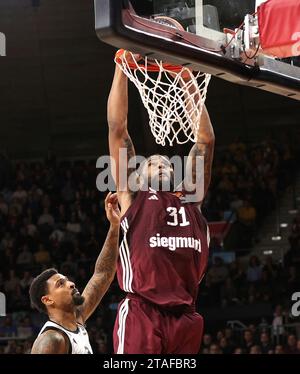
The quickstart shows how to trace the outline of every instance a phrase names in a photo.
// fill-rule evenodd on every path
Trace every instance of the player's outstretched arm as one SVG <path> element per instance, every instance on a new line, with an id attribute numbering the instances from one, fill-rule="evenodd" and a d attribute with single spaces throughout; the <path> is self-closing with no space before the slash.
<path id="1" fill-rule="evenodd" d="M 191 178 L 186 178 L 180 187 L 188 191 L 192 191 L 194 190 L 187 185 L 192 182 L 193 187 L 198 183 L 205 184 L 198 189 L 203 192 L 197 197 L 197 202 L 201 204 L 206 194 L 210 184 L 213 159 L 215 142 L 215 137 L 213 128 L 208 111 L 205 105 L 203 105 L 203 111 L 200 120 L 196 143 L 190 150 L 187 166 L 187 172 L 192 172 Z M 184 73 L 179 82 L 181 86 L 186 88 L 185 99 L 186 97 L 186 108 L 188 112 L 191 112 L 193 105 L 191 99 L 200 103 L 201 98 L 198 93 L 195 95 L 197 88 L 191 77 L 192 72 L 188 74 Z M 196 159 L 201 155 L 204 159 L 204 170 L 199 171 L 203 177 L 197 178 Z"/>
<path id="2" fill-rule="evenodd" d="M 110 154 L 115 163 L 115 170 L 112 170 L 113 177 L 117 187 L 119 201 L 122 211 L 122 215 L 128 209 L 131 203 L 131 195 L 127 188 L 127 181 L 132 171 L 128 169 L 128 161 L 135 156 L 135 149 L 127 129 L 128 103 L 128 80 L 126 76 L 118 66 L 116 65 L 114 77 L 108 101 L 107 110 L 107 115 L 109 130 L 109 142 Z M 124 172 L 127 171 L 127 178 L 124 178 L 126 185 L 121 185 L 120 172 Z M 122 148 L 124 153 L 120 156 L 120 151 Z M 126 158 L 126 153 L 127 155 L 127 161 Z"/>
<path id="3" fill-rule="evenodd" d="M 192 170 L 193 174 L 192 178 L 194 184 L 196 181 L 196 159 L 198 155 L 204 157 L 204 197 L 200 200 L 203 200 L 207 192 L 211 179 L 211 174 L 213 161 L 215 141 L 215 137 L 214 132 L 208 112 L 206 107 L 204 104 L 198 132 L 196 144 L 193 146 L 189 154 L 189 162 L 192 162 Z"/>
<path id="4" fill-rule="evenodd" d="M 69 350 L 69 342 L 64 337 L 61 333 L 55 330 L 48 330 L 39 336 L 35 341 L 31 350 L 31 354 L 67 354 Z"/>
<path id="5" fill-rule="evenodd" d="M 110 228 L 105 242 L 101 252 L 96 262 L 93 276 L 89 281 L 82 294 L 85 299 L 83 305 L 79 307 L 80 316 L 84 323 L 94 311 L 107 291 L 115 276 L 118 254 L 119 237 L 120 217 L 120 212 L 118 206 L 117 194 L 113 194 L 109 193 L 105 200 L 105 206 L 107 218 L 110 222 Z"/>

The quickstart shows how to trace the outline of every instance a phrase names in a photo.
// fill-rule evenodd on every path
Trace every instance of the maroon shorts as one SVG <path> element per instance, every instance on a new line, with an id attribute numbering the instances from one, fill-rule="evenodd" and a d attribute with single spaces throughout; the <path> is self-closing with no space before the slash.
<path id="1" fill-rule="evenodd" d="M 120 303 L 114 329 L 114 352 L 120 354 L 197 354 L 199 351 L 203 333 L 203 317 L 197 313 L 192 311 L 178 312 L 178 310 L 173 310 L 166 311 L 134 295 L 135 296 L 128 296 Z"/>

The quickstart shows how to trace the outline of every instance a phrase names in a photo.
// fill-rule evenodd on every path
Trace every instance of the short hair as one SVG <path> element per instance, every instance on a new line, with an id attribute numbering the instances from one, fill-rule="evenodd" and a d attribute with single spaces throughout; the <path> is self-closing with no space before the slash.
<path id="1" fill-rule="evenodd" d="M 53 268 L 49 268 L 51 269 L 47 269 L 37 276 L 32 282 L 29 291 L 30 299 L 32 307 L 36 308 L 39 312 L 43 313 L 48 314 L 47 309 L 45 305 L 41 300 L 42 297 L 47 294 L 48 290 L 47 280 L 53 276 L 53 275 L 58 274 L 57 270 Z"/>

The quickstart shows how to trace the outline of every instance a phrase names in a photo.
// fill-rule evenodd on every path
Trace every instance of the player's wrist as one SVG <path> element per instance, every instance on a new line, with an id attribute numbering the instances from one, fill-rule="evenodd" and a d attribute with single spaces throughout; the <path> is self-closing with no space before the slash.
<path id="1" fill-rule="evenodd" d="M 110 230 L 116 232 L 114 231 L 118 231 L 119 230 L 120 222 L 110 222 Z"/>

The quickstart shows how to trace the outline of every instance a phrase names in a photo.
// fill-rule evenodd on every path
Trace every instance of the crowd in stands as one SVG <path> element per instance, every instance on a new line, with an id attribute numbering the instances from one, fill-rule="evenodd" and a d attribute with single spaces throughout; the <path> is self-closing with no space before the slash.
<path id="1" fill-rule="evenodd" d="M 269 137 L 264 141 L 257 144 L 245 144 L 238 139 L 228 147 L 215 153 L 211 185 L 203 209 L 209 221 L 217 221 L 230 219 L 235 221 L 234 227 L 235 237 L 229 246 L 237 248 L 248 248 L 253 246 L 257 238 L 258 228 L 267 214 L 276 207 L 276 201 L 285 189 L 293 182 L 296 166 L 295 152 L 286 139 L 276 142 Z"/>
<path id="2" fill-rule="evenodd" d="M 276 340 L 272 339 L 268 332 L 258 328 L 252 324 L 239 335 L 239 337 L 235 337 L 232 329 L 228 328 L 218 331 L 216 335 L 206 334 L 203 337 L 202 347 L 200 353 L 203 354 L 300 354 L 300 341 L 294 333 L 287 333 L 285 339 L 276 342 Z"/>
<path id="3" fill-rule="evenodd" d="M 108 225 L 104 212 L 104 195 L 96 190 L 97 169 L 95 161 L 58 161 L 52 156 L 43 161 L 13 163 L 10 170 L 6 168 L 5 178 L 0 178 L 0 291 L 6 294 L 8 315 L 0 318 L 0 353 L 29 353 L 32 344 L 46 318 L 31 309 L 28 292 L 33 277 L 48 267 L 54 267 L 74 281 L 78 289 L 82 291 L 93 271 L 94 264 L 106 236 Z M 290 296 L 299 283 L 300 241 L 300 215 L 295 218 L 290 239 L 291 247 L 282 263 L 275 263 L 270 256 L 263 260 L 253 256 L 247 265 L 240 259 L 228 264 L 216 255 L 211 261 L 205 278 L 201 284 L 197 308 L 201 311 L 202 306 L 225 308 L 242 305 L 254 305 L 258 303 L 271 303 L 275 316 L 268 316 L 265 324 L 281 326 L 280 335 L 275 337 L 271 331 L 254 324 L 247 326 L 237 334 L 234 329 L 226 328 L 215 333 L 205 333 L 201 353 L 300 353 L 300 331 L 286 331 L 283 325 L 291 320 L 287 312 L 290 308 Z M 235 215 L 238 235 L 238 245 L 251 246 L 256 236 L 258 227 L 267 213 L 273 210 L 277 196 L 292 182 L 292 172 L 295 168 L 295 159 L 287 143 L 278 144 L 269 140 L 261 144 L 248 146 L 241 142 L 237 141 L 216 154 L 212 185 L 203 211 L 209 220 L 223 220 L 226 212 Z M 112 330 L 118 304 L 123 295 L 115 281 L 88 324 L 88 330 L 94 353 L 112 353 Z M 212 253 L 221 244 L 212 240 Z"/>

